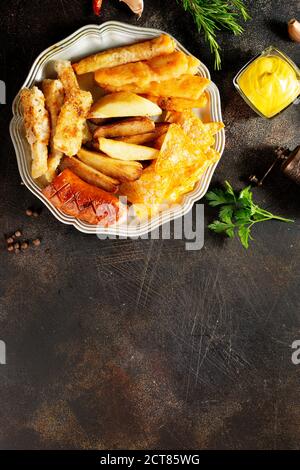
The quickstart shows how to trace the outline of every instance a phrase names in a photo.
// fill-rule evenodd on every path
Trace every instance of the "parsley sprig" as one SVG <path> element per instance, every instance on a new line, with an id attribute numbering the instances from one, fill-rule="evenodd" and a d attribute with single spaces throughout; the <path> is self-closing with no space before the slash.
<path id="1" fill-rule="evenodd" d="M 261 208 L 253 202 L 253 197 L 250 186 L 241 190 L 239 194 L 235 193 L 229 182 L 225 181 L 224 189 L 216 189 L 205 194 L 210 206 L 215 207 L 219 207 L 219 220 L 216 220 L 208 226 L 214 232 L 227 235 L 229 238 L 233 238 L 237 234 L 243 246 L 248 249 L 249 244 L 249 240 L 253 240 L 251 233 L 251 229 L 256 223 L 274 219 L 286 222 L 293 222 L 293 220 L 284 218 L 280 216 L 274 215 L 270 212 Z"/>
<path id="2" fill-rule="evenodd" d="M 176 0 L 182 2 L 184 10 L 189 12 L 192 16 L 199 32 L 203 31 L 205 36 L 205 40 L 209 43 L 211 52 L 215 54 L 215 69 L 219 70 L 221 66 L 220 46 L 217 40 L 217 32 L 222 28 L 229 30 L 235 35 L 240 35 L 244 30 L 239 21 L 240 15 L 244 21 L 251 19 L 243 0 Z"/>

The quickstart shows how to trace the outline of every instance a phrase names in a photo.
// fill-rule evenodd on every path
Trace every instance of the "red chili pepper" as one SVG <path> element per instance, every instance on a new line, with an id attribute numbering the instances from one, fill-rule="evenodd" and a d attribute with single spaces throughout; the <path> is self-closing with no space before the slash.
<path id="1" fill-rule="evenodd" d="M 99 16 L 100 14 L 101 7 L 102 5 L 102 1 L 104 0 L 93 0 L 93 10 L 95 14 L 95 15 Z"/>

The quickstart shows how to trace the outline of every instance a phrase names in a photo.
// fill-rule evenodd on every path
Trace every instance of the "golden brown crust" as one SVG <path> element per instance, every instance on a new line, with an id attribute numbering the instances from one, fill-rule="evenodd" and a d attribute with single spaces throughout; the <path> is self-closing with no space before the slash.
<path id="1" fill-rule="evenodd" d="M 51 131 L 50 148 L 51 152 L 47 164 L 48 168 L 45 176 L 47 181 L 51 182 L 56 175 L 56 170 L 58 166 L 63 155 L 61 151 L 55 149 L 53 140 L 55 134 L 58 117 L 62 107 L 64 100 L 65 95 L 63 86 L 61 81 L 57 80 L 45 79 L 42 83 L 42 88 L 45 98 L 45 102 L 46 108 L 49 113 L 51 124 Z"/>
<path id="2" fill-rule="evenodd" d="M 119 181 L 111 177 L 104 174 L 74 157 L 67 157 L 65 156 L 62 161 L 60 167 L 62 169 L 68 168 L 74 172 L 77 176 L 81 178 L 88 183 L 92 185 L 100 188 L 111 193 L 116 193 L 119 185 Z"/>
<path id="3" fill-rule="evenodd" d="M 130 181 L 134 181 L 140 177 L 143 170 L 143 166 L 139 162 L 133 161 L 124 161 L 116 159 L 111 158 L 102 153 L 90 151 L 83 148 L 78 152 L 78 158 L 88 165 L 105 174 L 111 177 L 116 179 L 121 182 Z"/>
<path id="4" fill-rule="evenodd" d="M 109 85 L 110 86 L 122 86 L 135 83 L 141 86 L 145 85 L 153 81 L 160 81 L 178 77 L 181 75 L 188 73 L 188 58 L 184 53 L 177 51 L 170 54 L 159 56 L 146 61 L 135 62 L 115 67 L 111 67 L 100 69 L 95 72 L 95 81 L 101 86 Z"/>
<path id="5" fill-rule="evenodd" d="M 49 114 L 45 107 L 45 99 L 43 93 L 36 86 L 31 89 L 23 89 L 21 93 L 21 102 L 23 109 L 24 125 L 27 139 L 31 147 L 32 159 L 32 166 L 31 170 L 33 178 L 38 178 L 47 172 L 48 146 L 50 135 L 50 125 Z"/>
<path id="6" fill-rule="evenodd" d="M 144 95 L 144 97 L 152 101 L 156 104 L 161 108 L 168 111 L 177 111 L 181 112 L 185 110 L 185 109 L 202 108 L 207 105 L 208 99 L 206 93 L 203 93 L 198 100 L 193 100 L 184 98 L 168 97 L 159 97 L 151 95 Z"/>
<path id="7" fill-rule="evenodd" d="M 175 49 L 175 43 L 173 39 L 164 34 L 151 40 L 127 46 L 123 46 L 98 53 L 83 59 L 80 62 L 73 64 L 73 68 L 78 75 L 90 72 L 93 72 L 99 69 L 109 67 L 113 67 L 132 62 L 137 62 L 143 60 L 148 60 L 159 55 L 172 53 Z"/>
<path id="8" fill-rule="evenodd" d="M 120 87 L 116 87 L 109 85 L 104 86 L 106 91 L 111 92 L 122 92 L 120 91 L 130 92 L 138 94 L 150 94 L 155 96 L 184 98 L 187 99 L 198 100 L 210 82 L 210 80 L 204 77 L 188 75 L 184 75 L 179 78 L 172 79 L 159 82 L 151 82 L 142 86 L 135 84 L 131 84 Z"/>
<path id="9" fill-rule="evenodd" d="M 92 93 L 81 90 L 79 90 L 66 100 L 62 108 L 58 118 L 54 140 L 55 149 L 60 151 L 69 156 L 75 155 L 81 147 L 83 138 L 83 127 L 92 103 Z"/>
<path id="10" fill-rule="evenodd" d="M 85 134 L 85 130 L 84 128 L 88 113 L 92 103 L 92 97 L 91 93 L 80 89 L 77 80 L 76 76 L 69 61 L 58 61 L 56 64 L 56 69 L 59 77 L 63 85 L 66 95 L 66 99 L 62 107 L 58 118 L 54 137 L 53 141 L 55 150 L 62 152 L 69 156 L 74 156 L 81 147 Z"/>
<path id="11" fill-rule="evenodd" d="M 135 117 L 124 119 L 120 121 L 109 124 L 105 124 L 96 128 L 93 135 L 94 139 L 101 137 L 113 138 L 123 136 L 123 137 L 128 136 L 146 133 L 147 132 L 151 132 L 155 127 L 155 123 L 150 118 L 143 116 L 138 116 L 140 117 Z"/>

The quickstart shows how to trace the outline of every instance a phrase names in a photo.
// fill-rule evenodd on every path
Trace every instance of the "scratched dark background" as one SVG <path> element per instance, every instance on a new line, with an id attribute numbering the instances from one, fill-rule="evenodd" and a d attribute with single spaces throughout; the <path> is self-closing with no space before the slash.
<path id="1" fill-rule="evenodd" d="M 0 30 L 0 78 L 7 83 L 7 106 L 1 106 L 0 225 L 2 234 L 21 228 L 26 238 L 42 237 L 42 247 L 17 255 L 7 254 L 3 238 L 0 253 L 0 338 L 7 344 L 7 365 L 0 365 L 0 449 L 120 448 L 135 449 L 257 449 L 300 448 L 299 367 L 291 363 L 291 342 L 300 338 L 299 279 L 300 249 L 299 217 L 300 213 L 299 188 L 276 170 L 255 194 L 258 202 L 273 211 L 295 219 L 294 225 L 268 221 L 254 230 L 255 240 L 246 252 L 237 241 L 225 240 L 206 231 L 204 249 L 187 252 L 183 241 L 117 240 L 100 241 L 94 236 L 88 236 L 60 223 L 45 208 L 38 220 L 24 216 L 26 207 L 41 205 L 20 182 L 15 156 L 8 132 L 11 102 L 25 78 L 33 61 L 42 50 L 86 24 L 114 19 L 143 26 L 160 28 L 172 34 L 212 69 L 213 62 L 208 49 L 189 17 L 175 1 L 146 1 L 144 16 L 138 23 L 127 7 L 116 0 L 105 1 L 100 20 L 93 16 L 89 1 L 69 0 L 19 1 L 1 1 Z M 227 136 L 226 149 L 212 181 L 212 187 L 228 178 L 236 188 L 243 187 L 246 176 L 254 172 L 261 174 L 272 160 L 274 147 L 283 143 L 293 148 L 299 142 L 299 107 L 294 106 L 272 121 L 262 120 L 251 111 L 234 90 L 231 78 L 248 59 L 270 44 L 275 44 L 300 63 L 300 46 L 288 41 L 285 22 L 300 13 L 298 1 L 249 1 L 252 17 L 242 37 L 233 37 L 226 32 L 219 35 L 223 49 L 223 71 L 211 74 L 220 89 Z M 206 207 L 206 223 L 212 219 L 214 213 Z"/>

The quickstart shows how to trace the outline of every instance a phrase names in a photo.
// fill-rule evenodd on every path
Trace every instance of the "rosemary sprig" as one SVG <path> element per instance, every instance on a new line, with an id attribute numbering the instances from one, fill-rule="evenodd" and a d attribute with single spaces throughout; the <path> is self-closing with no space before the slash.
<path id="1" fill-rule="evenodd" d="M 235 35 L 239 35 L 244 31 L 243 27 L 239 24 L 239 19 L 241 15 L 245 22 L 246 20 L 251 19 L 243 0 L 232 0 L 228 1 L 222 0 L 176 0 L 182 2 L 183 8 L 192 15 L 199 32 L 204 31 L 205 40 L 209 43 L 211 52 L 215 54 L 215 69 L 219 70 L 221 66 L 220 46 L 217 40 L 217 32 L 222 28 L 228 29 Z"/>

